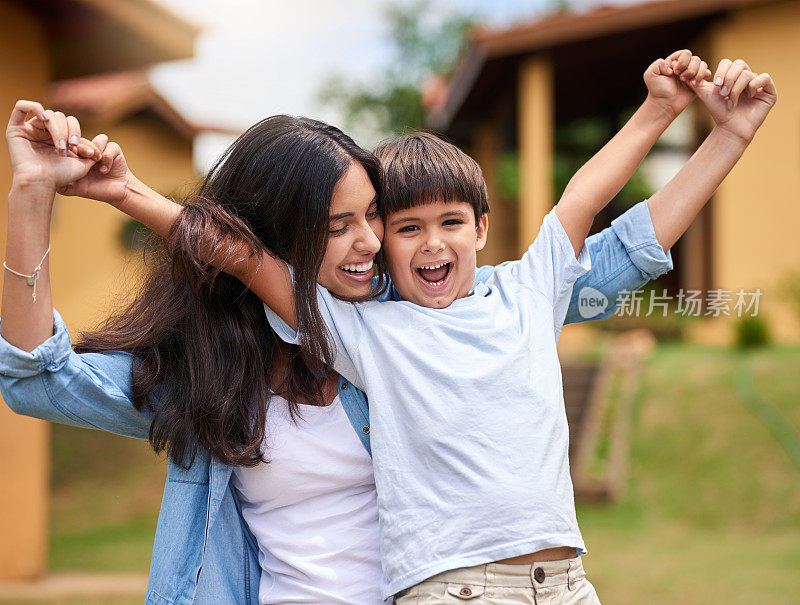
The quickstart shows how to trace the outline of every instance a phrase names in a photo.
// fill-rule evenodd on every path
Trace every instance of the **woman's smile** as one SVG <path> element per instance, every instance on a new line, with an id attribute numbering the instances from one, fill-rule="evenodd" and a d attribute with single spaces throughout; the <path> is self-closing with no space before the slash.
<path id="1" fill-rule="evenodd" d="M 358 282 L 370 282 L 374 275 L 374 257 L 365 261 L 355 262 L 346 264 L 339 266 L 339 271 L 348 278 Z"/>

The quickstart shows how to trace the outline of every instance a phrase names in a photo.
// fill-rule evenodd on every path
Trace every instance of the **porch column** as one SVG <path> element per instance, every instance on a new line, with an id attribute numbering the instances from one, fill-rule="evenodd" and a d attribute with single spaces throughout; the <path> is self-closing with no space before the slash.
<path id="1" fill-rule="evenodd" d="M 520 186 L 518 216 L 518 250 L 521 255 L 533 240 L 538 232 L 544 217 L 554 205 L 552 184 L 554 135 L 554 83 L 551 58 L 544 55 L 534 55 L 523 60 L 519 68 L 518 109 L 518 136 L 520 172 Z"/>

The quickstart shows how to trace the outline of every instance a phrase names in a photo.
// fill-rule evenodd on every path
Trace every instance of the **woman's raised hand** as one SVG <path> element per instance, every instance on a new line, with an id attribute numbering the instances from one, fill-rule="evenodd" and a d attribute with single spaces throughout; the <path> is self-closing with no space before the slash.
<path id="1" fill-rule="evenodd" d="M 15 183 L 27 185 L 40 185 L 56 189 L 84 176 L 100 157 L 101 153 L 91 142 L 81 138 L 80 126 L 75 118 L 65 116 L 61 113 L 44 109 L 40 103 L 20 100 L 16 103 L 8 124 L 6 135 Z M 34 114 L 34 118 L 27 120 L 28 114 Z"/>
<path id="2" fill-rule="evenodd" d="M 747 143 L 750 142 L 777 100 L 777 92 L 774 82 L 768 73 L 755 74 L 746 62 L 740 59 L 733 61 L 723 59 L 715 72 L 713 82 L 700 82 L 694 87 L 694 92 L 708 108 L 717 126 Z"/>
<path id="3" fill-rule="evenodd" d="M 107 135 L 99 135 L 90 141 L 81 136 L 80 124 L 76 118 L 46 109 L 37 102 L 20 100 L 16 104 L 9 121 L 6 134 L 15 184 L 23 186 L 40 186 L 67 195 L 77 195 L 116 204 L 123 200 L 130 174 L 119 145 L 109 142 Z M 33 114 L 33 118 L 28 121 L 27 114 Z"/>

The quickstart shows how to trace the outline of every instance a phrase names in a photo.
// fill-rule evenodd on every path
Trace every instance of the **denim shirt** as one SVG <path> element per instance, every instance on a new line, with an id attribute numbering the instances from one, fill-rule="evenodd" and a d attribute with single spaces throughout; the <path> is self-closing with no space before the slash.
<path id="1" fill-rule="evenodd" d="M 240 513 L 239 505 L 229 480 L 233 469 L 200 450 L 189 470 L 170 462 L 158 521 L 145 603 L 206 604 L 235 603 L 257 605 L 261 572 L 257 546 Z M 79 354 L 72 352 L 70 338 L 60 314 L 54 310 L 54 335 L 28 354 L 0 338 L 0 391 L 7 405 L 16 413 L 70 425 L 104 430 L 131 437 L 148 439 L 151 415 L 132 407 L 131 376 L 131 354 L 119 351 Z M 606 318 L 615 312 L 617 292 L 636 289 L 673 268 L 671 254 L 665 254 L 656 239 L 646 202 L 641 202 L 613 222 L 612 226 L 586 240 L 593 265 L 592 270 L 578 279 L 575 285 L 565 323 L 585 321 L 578 310 L 577 296 L 586 285 L 604 294 L 612 304 L 594 319 Z M 368 410 L 365 394 L 340 377 L 339 396 L 356 433 L 370 454 Z M 494 269 L 488 266 L 479 268 L 475 281 L 485 280 Z"/>

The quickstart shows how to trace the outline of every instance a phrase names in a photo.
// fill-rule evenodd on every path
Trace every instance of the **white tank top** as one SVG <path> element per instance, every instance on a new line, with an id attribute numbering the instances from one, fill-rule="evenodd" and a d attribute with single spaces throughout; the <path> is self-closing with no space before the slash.
<path id="1" fill-rule="evenodd" d="M 258 598 L 262 605 L 292 603 L 381 605 L 385 602 L 380 597 L 381 575 L 377 502 L 371 459 L 354 431 L 338 396 L 330 406 L 299 405 L 302 418 L 292 422 L 286 399 L 273 395 L 267 414 L 267 436 L 264 447 L 268 462 L 250 468 L 234 467 L 232 482 L 240 501 L 243 517 L 257 540 L 262 573 Z"/>

